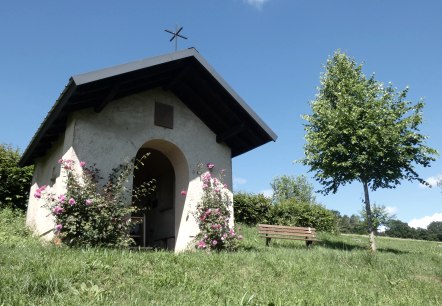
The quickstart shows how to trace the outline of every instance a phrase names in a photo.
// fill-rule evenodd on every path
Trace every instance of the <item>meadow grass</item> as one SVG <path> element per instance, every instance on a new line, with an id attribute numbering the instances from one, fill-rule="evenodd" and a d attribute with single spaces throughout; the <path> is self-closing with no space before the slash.
<path id="1" fill-rule="evenodd" d="M 145 252 L 110 249 L 77 249 L 43 244 L 23 229 L 23 216 L 0 210 L 0 305 L 438 305 L 442 304 L 442 243 L 383 238 L 377 238 L 379 250 L 375 255 L 369 253 L 367 247 L 367 237 L 355 235 L 335 235 L 321 234 L 321 242 L 308 250 L 302 242 L 276 240 L 267 248 L 263 239 L 258 238 L 256 229 L 243 226 L 241 231 L 245 238 L 239 251 L 212 253 L 190 251 L 177 254 L 163 251 Z"/>

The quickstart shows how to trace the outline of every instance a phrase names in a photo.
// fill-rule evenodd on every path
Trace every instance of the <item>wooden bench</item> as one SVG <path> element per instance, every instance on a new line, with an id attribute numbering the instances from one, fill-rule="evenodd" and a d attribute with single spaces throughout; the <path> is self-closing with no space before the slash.
<path id="1" fill-rule="evenodd" d="M 302 240 L 306 242 L 307 248 L 314 242 L 320 241 L 316 235 L 316 229 L 309 227 L 302 227 L 282 226 L 276 225 L 258 224 L 258 233 L 260 238 L 266 238 L 266 246 L 269 246 L 271 239 L 281 239 L 298 240 Z"/>

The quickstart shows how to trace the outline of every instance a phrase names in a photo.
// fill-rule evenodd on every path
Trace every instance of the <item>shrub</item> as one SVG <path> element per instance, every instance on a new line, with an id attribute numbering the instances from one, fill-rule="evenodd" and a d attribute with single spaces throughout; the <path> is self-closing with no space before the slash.
<path id="1" fill-rule="evenodd" d="M 337 220 L 333 212 L 319 204 L 299 203 L 292 199 L 288 199 L 273 207 L 270 212 L 269 218 L 270 224 L 293 226 L 312 227 L 319 231 L 332 232 L 336 232 L 337 228 Z"/>
<path id="2" fill-rule="evenodd" d="M 81 162 L 82 170 L 80 176 L 74 172 L 75 164 L 74 160 L 60 160 L 59 162 L 66 173 L 67 193 L 58 195 L 47 192 L 45 186 L 40 187 L 33 195 L 37 198 L 43 197 L 54 217 L 56 225 L 54 230 L 58 238 L 64 243 L 71 246 L 89 246 L 124 247 L 133 243 L 130 233 L 130 229 L 134 225 L 130 218 L 131 213 L 135 212 L 137 208 L 131 204 L 129 191 L 126 187 L 129 177 L 133 172 L 134 164 L 131 162 L 114 169 L 107 183 L 103 188 L 98 185 L 99 172 L 95 167 L 85 168 L 85 163 Z M 153 189 L 152 182 L 147 182 L 134 192 L 134 196 L 148 193 Z"/>
<path id="3" fill-rule="evenodd" d="M 237 248 L 238 244 L 238 240 L 242 239 L 242 235 L 236 235 L 235 230 L 229 226 L 230 216 L 230 211 L 229 207 L 232 205 L 226 187 L 222 180 L 224 172 L 222 169 L 218 178 L 213 176 L 215 165 L 208 162 L 206 171 L 201 164 L 199 167 L 199 172 L 201 175 L 203 195 L 196 208 L 195 215 L 200 231 L 195 240 L 195 245 L 197 249 L 216 250 L 233 250 Z"/>
<path id="4" fill-rule="evenodd" d="M 33 172 L 33 166 L 21 167 L 17 166 L 20 159 L 20 154 L 18 150 L 4 144 L 0 144 L 0 208 L 8 207 L 22 210 L 26 210 Z"/>
<path id="5" fill-rule="evenodd" d="M 267 198 L 262 194 L 255 194 L 243 192 L 235 194 L 233 199 L 234 205 L 234 210 L 235 222 L 238 222 L 249 225 L 255 225 L 259 223 L 263 223 L 267 222 L 269 212 L 272 206 L 271 199 Z"/>

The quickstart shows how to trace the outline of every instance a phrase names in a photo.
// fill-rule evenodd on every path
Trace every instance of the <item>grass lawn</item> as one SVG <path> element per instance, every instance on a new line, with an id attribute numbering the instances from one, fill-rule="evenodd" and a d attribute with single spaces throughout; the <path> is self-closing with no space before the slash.
<path id="1" fill-rule="evenodd" d="M 307 250 L 303 242 L 273 241 L 270 247 L 265 247 L 265 240 L 257 238 L 257 229 L 243 226 L 241 231 L 245 238 L 240 251 L 231 253 L 223 252 L 210 254 L 192 251 L 175 254 L 168 252 L 133 252 L 125 250 L 86 249 L 72 249 L 42 244 L 23 230 L 23 216 L 13 216 L 9 211 L 0 211 L 0 305 L 442 305 L 442 244 L 435 242 L 381 238 L 377 238 L 379 251 L 373 256 L 366 249 L 368 237 L 353 235 L 320 235 L 322 242 Z"/>

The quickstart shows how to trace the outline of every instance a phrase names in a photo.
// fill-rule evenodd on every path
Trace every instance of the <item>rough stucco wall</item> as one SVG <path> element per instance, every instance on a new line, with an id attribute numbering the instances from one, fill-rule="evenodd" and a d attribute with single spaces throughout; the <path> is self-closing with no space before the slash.
<path id="1" fill-rule="evenodd" d="M 65 184 L 64 180 L 60 174 L 60 166 L 57 161 L 61 158 L 71 158 L 75 159 L 75 153 L 72 148 L 75 126 L 75 120 L 69 119 L 66 130 L 52 146 L 48 151 L 45 156 L 37 160 L 35 163 L 33 179 L 28 204 L 26 224 L 38 234 L 42 234 L 52 230 L 54 227 L 54 221 L 48 208 L 44 206 L 45 202 L 43 197 L 37 200 L 34 196 L 35 190 L 44 185 L 48 186 L 44 192 L 53 192 L 57 194 L 65 193 Z M 48 241 L 53 238 L 53 233 L 50 232 L 42 237 Z"/>
<path id="2" fill-rule="evenodd" d="M 176 173 L 175 217 L 176 241 L 175 250 L 181 250 L 186 248 L 191 239 L 198 231 L 197 225 L 193 217 L 189 215 L 190 206 L 194 207 L 200 196 L 201 184 L 197 171 L 197 164 L 212 162 L 220 169 L 226 169 L 225 183 L 231 188 L 232 184 L 231 151 L 227 145 L 217 143 L 215 134 L 173 94 L 159 89 L 155 89 L 111 102 L 98 114 L 91 109 L 87 109 L 73 114 L 76 123 L 74 132 L 73 147 L 79 160 L 85 161 L 89 164 L 96 164 L 97 168 L 101 170 L 102 177 L 107 178 L 111 170 L 119 165 L 132 159 L 143 145 L 150 142 L 153 148 L 159 149 L 170 159 L 176 171 L 185 164 L 187 169 L 182 169 Z M 154 107 L 155 101 L 174 106 L 174 129 L 169 129 L 154 125 Z M 184 201 L 180 193 L 181 189 L 189 191 Z M 154 140 L 165 140 L 159 142 Z"/>

